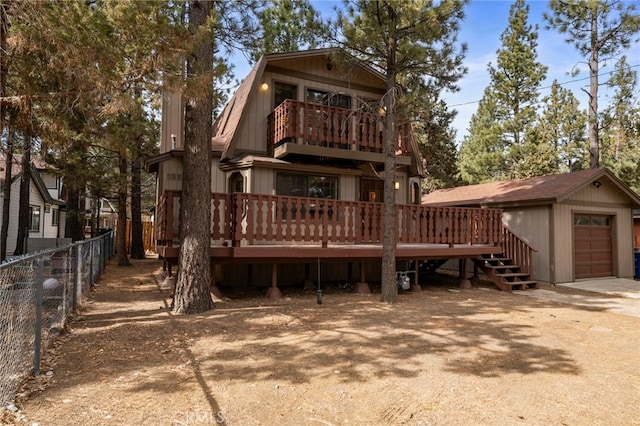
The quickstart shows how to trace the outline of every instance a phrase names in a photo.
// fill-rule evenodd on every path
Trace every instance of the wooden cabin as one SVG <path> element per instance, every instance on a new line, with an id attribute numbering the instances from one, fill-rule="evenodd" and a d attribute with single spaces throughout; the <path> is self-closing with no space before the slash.
<path id="1" fill-rule="evenodd" d="M 214 124 L 212 143 L 213 160 L 211 182 L 211 256 L 216 281 L 229 285 L 246 285 L 271 287 L 269 294 L 279 294 L 278 286 L 340 281 L 355 282 L 358 291 L 369 291 L 368 283 L 379 282 L 382 251 L 382 211 L 384 171 L 383 138 L 383 120 L 379 113 L 385 86 L 384 76 L 360 62 L 346 69 L 336 62 L 334 48 L 292 53 L 272 54 L 262 57 L 237 89 Z M 423 162 L 409 123 L 401 123 L 398 129 L 396 169 L 392 171 L 396 187 L 397 219 L 397 269 L 406 269 L 410 260 L 415 268 L 426 259 L 473 258 L 504 253 L 505 234 L 500 209 L 460 208 L 436 208 L 420 205 L 420 182 L 423 172 Z M 148 169 L 157 175 L 156 237 L 157 251 L 169 266 L 176 263 L 180 244 L 179 212 L 182 174 L 184 108 L 179 94 L 166 93 L 163 105 L 161 153 L 148 162 Z M 417 272 L 412 287 L 419 288 Z"/>

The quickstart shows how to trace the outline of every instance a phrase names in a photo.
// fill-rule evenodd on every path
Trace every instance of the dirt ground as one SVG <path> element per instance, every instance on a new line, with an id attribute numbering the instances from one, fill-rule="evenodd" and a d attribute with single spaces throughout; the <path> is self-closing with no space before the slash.
<path id="1" fill-rule="evenodd" d="M 160 289 L 161 265 L 157 259 L 147 259 L 125 269 L 109 264 L 92 297 L 46 356 L 42 375 L 28 382 L 16 399 L 17 413 L 3 417 L 5 423 L 43 425 L 491 425 L 640 425 L 640 318 L 613 313 L 594 307 L 579 307 L 481 288 L 456 290 L 456 281 L 439 275 L 424 286 L 422 292 L 401 294 L 396 305 L 381 304 L 378 295 L 360 295 L 326 287 L 322 305 L 316 304 L 316 293 L 283 289 L 287 297 L 277 301 L 267 300 L 257 291 L 243 296 L 235 295 L 202 316 L 174 316 L 168 310 L 170 291 Z"/>

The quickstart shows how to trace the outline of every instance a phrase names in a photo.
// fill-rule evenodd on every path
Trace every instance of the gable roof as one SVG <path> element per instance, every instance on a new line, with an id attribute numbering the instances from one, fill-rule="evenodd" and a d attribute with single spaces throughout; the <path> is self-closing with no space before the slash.
<path id="1" fill-rule="evenodd" d="M 212 142 L 214 146 L 222 147 L 221 161 L 229 160 L 234 155 L 233 151 L 234 139 L 236 132 L 241 126 L 249 99 L 256 93 L 266 66 L 270 62 L 288 59 L 299 59 L 323 56 L 327 57 L 340 51 L 338 48 L 324 48 L 304 51 L 269 54 L 262 56 L 238 87 L 233 95 L 225 106 L 222 112 L 214 124 Z M 356 62 L 358 66 L 371 74 L 376 78 L 384 82 L 384 76 L 372 68 L 360 62 Z"/>
<path id="2" fill-rule="evenodd" d="M 268 54 L 261 57 L 260 59 L 241 83 L 227 103 L 220 115 L 216 120 L 213 127 L 212 149 L 222 151 L 221 162 L 229 161 L 235 154 L 234 149 L 236 132 L 240 129 L 246 112 L 249 101 L 257 92 L 267 65 L 271 62 L 289 59 L 299 59 L 323 56 L 327 57 L 340 51 L 338 48 L 325 48 L 304 51 Z M 411 152 L 415 157 L 415 165 L 418 175 L 424 175 L 417 142 L 413 137 L 410 142 L 411 146 Z M 386 77 L 373 68 L 360 61 L 356 61 L 356 66 L 370 74 L 376 79 L 384 82 Z"/>
<path id="3" fill-rule="evenodd" d="M 640 206 L 640 197 L 606 168 L 598 168 L 569 173 L 550 175 L 518 180 L 493 182 L 439 190 L 422 196 L 422 204 L 453 206 L 497 206 L 520 204 L 547 204 L 561 202 L 569 197 L 574 193 L 600 179 L 608 179 L 615 187 L 629 198 L 634 206 Z"/>
<path id="4" fill-rule="evenodd" d="M 32 162 L 31 167 L 31 181 L 39 193 L 45 203 L 63 206 L 66 204 L 65 201 L 56 199 L 52 197 L 43 180 L 41 174 L 41 170 L 45 170 L 42 168 L 38 168 Z M 21 179 L 22 173 L 18 165 L 14 164 L 17 167 L 12 168 L 13 171 L 17 171 L 17 173 L 12 175 L 11 183 L 13 184 L 15 182 L 19 179 Z M 4 187 L 0 188 L 0 192 L 4 192 Z"/>

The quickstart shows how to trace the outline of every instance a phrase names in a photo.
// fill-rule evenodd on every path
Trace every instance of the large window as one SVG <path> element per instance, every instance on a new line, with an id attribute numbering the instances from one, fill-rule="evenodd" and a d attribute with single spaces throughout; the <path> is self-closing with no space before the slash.
<path id="1" fill-rule="evenodd" d="M 297 174 L 278 173 L 276 179 L 276 194 L 281 195 L 318 198 L 333 199 L 338 199 L 338 177 Z"/>
<path id="2" fill-rule="evenodd" d="M 38 232 L 40 229 L 40 224 L 41 210 L 40 206 L 29 206 L 29 232 Z"/>

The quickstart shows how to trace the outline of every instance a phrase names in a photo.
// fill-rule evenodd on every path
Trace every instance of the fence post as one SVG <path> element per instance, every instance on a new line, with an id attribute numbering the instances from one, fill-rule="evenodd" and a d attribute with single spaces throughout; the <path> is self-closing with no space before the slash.
<path id="1" fill-rule="evenodd" d="M 90 288 L 93 288 L 94 284 L 93 275 L 93 261 L 94 251 L 93 242 L 89 242 L 89 257 L 90 261 L 89 270 L 89 280 Z"/>
<path id="2" fill-rule="evenodd" d="M 75 250 L 76 254 L 76 257 L 73 256 L 74 247 L 72 245 L 69 249 L 71 261 L 74 263 L 73 268 L 73 284 L 72 307 L 74 313 L 77 309 L 78 293 L 78 279 L 79 275 L 78 272 L 80 253 L 80 245 L 77 245 Z M 75 259 L 75 262 L 72 260 Z"/>
<path id="3" fill-rule="evenodd" d="M 43 296 L 43 273 L 44 263 L 41 257 L 36 260 L 37 268 L 36 283 L 36 314 L 34 331 L 35 335 L 34 346 L 34 359 L 33 372 L 36 376 L 40 374 L 41 346 L 42 320 Z"/>

